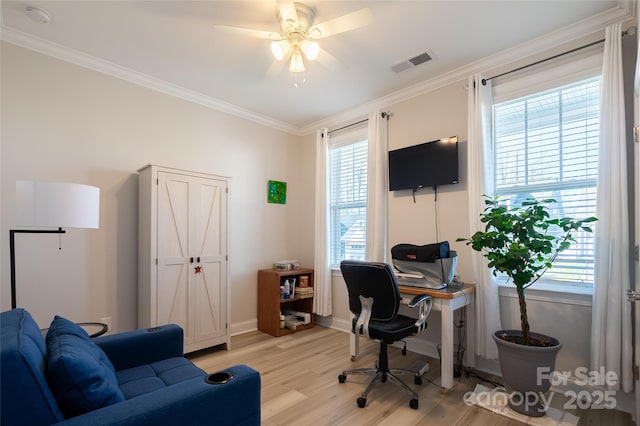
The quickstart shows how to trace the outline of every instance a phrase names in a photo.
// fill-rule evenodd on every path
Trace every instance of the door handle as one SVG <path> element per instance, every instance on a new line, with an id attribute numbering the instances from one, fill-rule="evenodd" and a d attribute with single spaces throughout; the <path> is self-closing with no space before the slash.
<path id="1" fill-rule="evenodd" d="M 640 300 L 640 292 L 634 291 L 630 289 L 628 289 L 626 295 L 627 293 L 627 298 L 629 302 L 636 302 Z"/>

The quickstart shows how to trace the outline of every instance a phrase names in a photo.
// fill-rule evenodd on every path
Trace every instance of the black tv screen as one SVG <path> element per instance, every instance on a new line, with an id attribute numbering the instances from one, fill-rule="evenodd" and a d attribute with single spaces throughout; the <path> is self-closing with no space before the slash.
<path id="1" fill-rule="evenodd" d="M 448 184 L 458 183 L 458 143 L 456 138 L 455 142 L 438 140 L 395 150 L 389 151 L 389 190 L 394 191 L 408 189 L 416 190 L 425 187 L 433 187 Z"/>

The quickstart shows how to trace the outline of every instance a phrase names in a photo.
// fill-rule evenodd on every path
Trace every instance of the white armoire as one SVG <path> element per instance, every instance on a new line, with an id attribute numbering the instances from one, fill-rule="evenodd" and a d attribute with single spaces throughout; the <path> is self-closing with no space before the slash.
<path id="1" fill-rule="evenodd" d="M 173 323 L 180 325 L 184 331 L 184 349 L 185 353 L 223 344 L 230 349 L 229 308 L 230 298 L 227 281 L 227 212 L 228 178 L 207 174 L 151 165 L 139 169 L 139 237 L 138 248 L 139 262 L 138 321 L 141 328 Z"/>

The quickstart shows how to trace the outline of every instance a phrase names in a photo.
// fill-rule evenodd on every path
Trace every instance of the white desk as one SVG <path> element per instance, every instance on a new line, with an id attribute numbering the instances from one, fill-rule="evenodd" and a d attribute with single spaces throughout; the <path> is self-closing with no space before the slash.
<path id="1" fill-rule="evenodd" d="M 441 311 L 441 380 L 442 392 L 444 393 L 453 386 L 454 324 L 453 316 L 455 310 L 468 305 L 473 306 L 475 287 L 473 284 L 465 284 L 460 287 L 450 287 L 440 290 L 415 288 L 415 287 L 400 286 L 399 289 L 403 298 L 421 294 L 427 294 L 433 296 L 433 310 Z M 353 360 L 359 355 L 359 345 L 358 338 L 355 334 L 351 333 L 350 338 L 350 352 Z M 468 318 L 473 318 L 473 309 L 467 317 Z M 466 328 L 470 325 L 465 324 Z"/>

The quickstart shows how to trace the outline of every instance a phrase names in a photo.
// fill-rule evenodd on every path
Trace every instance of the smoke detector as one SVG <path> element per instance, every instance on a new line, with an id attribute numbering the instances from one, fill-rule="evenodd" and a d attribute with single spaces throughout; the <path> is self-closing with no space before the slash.
<path id="1" fill-rule="evenodd" d="M 28 18 L 35 22 L 42 24 L 46 24 L 50 21 L 50 17 L 47 12 L 41 9 L 30 6 L 25 7 L 25 12 Z"/>

